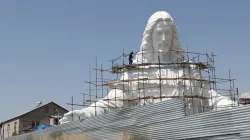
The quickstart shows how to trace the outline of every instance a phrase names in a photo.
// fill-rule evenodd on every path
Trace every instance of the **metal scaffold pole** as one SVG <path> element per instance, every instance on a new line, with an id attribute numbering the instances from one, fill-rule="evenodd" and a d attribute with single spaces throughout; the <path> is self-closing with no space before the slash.
<path id="1" fill-rule="evenodd" d="M 160 62 L 161 64 L 160 58 L 158 55 L 158 64 L 159 68 L 158 66 L 159 70 L 159 80 L 160 94 L 160 101 L 162 101 L 162 84 L 161 86 L 162 82 L 161 71 L 161 67 Z"/>
<path id="2" fill-rule="evenodd" d="M 92 97 L 91 92 L 91 65 L 89 65 L 89 95 L 90 105 L 91 103 L 91 95 Z"/>
<path id="3" fill-rule="evenodd" d="M 98 92 L 97 85 L 98 87 L 97 83 L 98 85 L 97 81 L 98 83 L 97 78 L 97 66 L 98 68 L 97 63 L 97 56 L 96 59 L 96 86 L 95 84 L 96 89 L 96 93 L 95 100 L 97 100 L 98 97 L 97 96 Z M 97 101 L 95 101 L 95 117 L 97 115 L 96 108 L 96 103 Z"/>

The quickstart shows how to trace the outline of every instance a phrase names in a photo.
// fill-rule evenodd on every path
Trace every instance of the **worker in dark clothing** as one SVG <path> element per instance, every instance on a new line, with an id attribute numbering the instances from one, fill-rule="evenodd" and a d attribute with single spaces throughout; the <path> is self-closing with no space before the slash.
<path id="1" fill-rule="evenodd" d="M 133 50 L 129 55 L 129 64 L 132 64 L 133 60 L 132 61 L 133 55 Z"/>

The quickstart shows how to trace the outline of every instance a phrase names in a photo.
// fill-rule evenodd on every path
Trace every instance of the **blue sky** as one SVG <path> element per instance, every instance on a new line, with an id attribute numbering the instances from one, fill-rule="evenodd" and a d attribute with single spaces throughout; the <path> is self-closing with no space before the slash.
<path id="1" fill-rule="evenodd" d="M 161 10 L 169 12 L 175 20 L 178 28 L 180 40 L 182 47 L 186 49 L 187 43 L 190 51 L 201 52 L 213 52 L 217 55 L 216 60 L 216 72 L 218 77 L 228 77 L 228 70 L 231 69 L 232 78 L 236 79 L 235 87 L 238 87 L 240 92 L 246 92 L 250 91 L 249 84 L 249 61 L 250 57 L 249 53 L 250 11 L 249 7 L 250 1 L 246 0 L 237 1 L 233 0 L 208 1 L 192 0 L 187 1 L 175 0 L 171 1 L 167 0 L 139 1 L 130 0 L 122 1 L 111 0 L 107 1 L 87 0 L 77 0 L 73 1 L 57 0 L 54 1 L 48 0 L 39 1 L 27 0 L 20 1 L 16 0 L 8 1 L 0 1 L 0 96 L 0 122 L 9 118 L 20 114 L 34 107 L 37 101 L 42 101 L 46 103 L 53 101 L 68 109 L 71 107 L 65 104 L 70 101 L 71 95 L 75 98 L 74 103 L 82 103 L 80 92 L 86 92 L 88 85 L 84 82 L 89 80 L 89 64 L 95 66 L 95 58 L 98 57 L 98 67 L 101 63 L 105 68 L 112 66 L 109 60 L 121 55 L 124 47 L 125 52 L 138 51 L 147 20 L 155 12 Z"/>

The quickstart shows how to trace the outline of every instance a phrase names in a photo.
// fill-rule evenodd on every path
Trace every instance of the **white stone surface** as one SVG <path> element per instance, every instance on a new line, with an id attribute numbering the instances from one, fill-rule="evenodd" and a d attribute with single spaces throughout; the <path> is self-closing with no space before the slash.
<path id="1" fill-rule="evenodd" d="M 178 64 L 168 65 L 161 65 L 160 70 L 158 65 L 151 64 L 153 65 L 141 66 L 138 73 L 138 68 L 132 68 L 122 74 L 119 80 L 125 80 L 129 79 L 132 81 L 117 83 L 115 85 L 116 89 L 110 89 L 110 91 L 105 99 L 114 99 L 111 101 L 100 100 L 96 103 L 92 103 L 89 107 L 64 114 L 64 116 L 60 121 L 60 123 L 66 123 L 72 120 L 72 112 L 75 120 L 86 118 L 102 114 L 107 111 L 109 111 L 118 107 L 131 106 L 137 104 L 148 104 L 160 102 L 160 99 L 149 99 L 131 102 L 123 101 L 120 99 L 134 99 L 138 97 L 144 97 L 148 96 L 159 97 L 160 95 L 165 96 L 171 96 L 196 95 L 209 98 L 212 96 L 219 97 L 212 100 L 204 99 L 186 99 L 186 108 L 187 114 L 193 114 L 202 112 L 211 111 L 211 106 L 217 106 L 230 107 L 232 103 L 228 98 L 220 95 L 214 91 L 210 91 L 210 84 L 206 81 L 174 79 L 180 77 L 198 78 L 202 79 L 203 78 L 196 65 L 188 65 L 184 68 L 181 68 Z M 153 14 L 149 19 L 144 32 L 140 50 L 133 61 L 134 64 L 149 63 L 159 63 L 159 59 L 161 63 L 167 63 L 177 61 L 185 62 L 185 60 L 180 60 L 183 58 L 184 50 L 180 45 L 178 38 L 178 34 L 176 26 L 173 19 L 169 13 L 162 11 L 160 11 Z M 161 78 L 172 78 L 172 80 L 165 80 L 161 81 L 161 93 L 160 90 L 160 80 L 149 80 L 133 81 L 130 79 L 146 78 L 153 79 L 153 78 L 157 79 L 161 74 Z M 171 98 L 163 98 L 162 101 L 170 99 Z M 97 109 L 95 111 L 95 104 Z M 114 101 L 115 97 L 117 101 Z"/>

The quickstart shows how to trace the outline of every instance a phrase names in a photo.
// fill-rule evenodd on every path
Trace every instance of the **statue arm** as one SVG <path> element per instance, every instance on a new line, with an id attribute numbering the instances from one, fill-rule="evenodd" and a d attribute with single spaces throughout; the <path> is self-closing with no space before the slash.
<path id="1" fill-rule="evenodd" d="M 97 101 L 96 103 L 92 103 L 89 107 L 84 108 L 80 110 L 74 110 L 64 114 L 63 118 L 58 122 L 62 123 L 60 124 L 69 122 L 73 120 L 73 121 L 84 119 L 103 114 L 108 111 L 111 110 L 125 106 L 124 105 L 124 101 L 120 100 L 121 99 L 125 98 L 126 100 L 127 96 L 124 96 L 122 90 L 116 89 L 112 89 L 105 98 L 102 99 Z M 117 100 L 114 99 L 117 98 Z M 72 118 L 73 116 L 73 119 Z"/>

